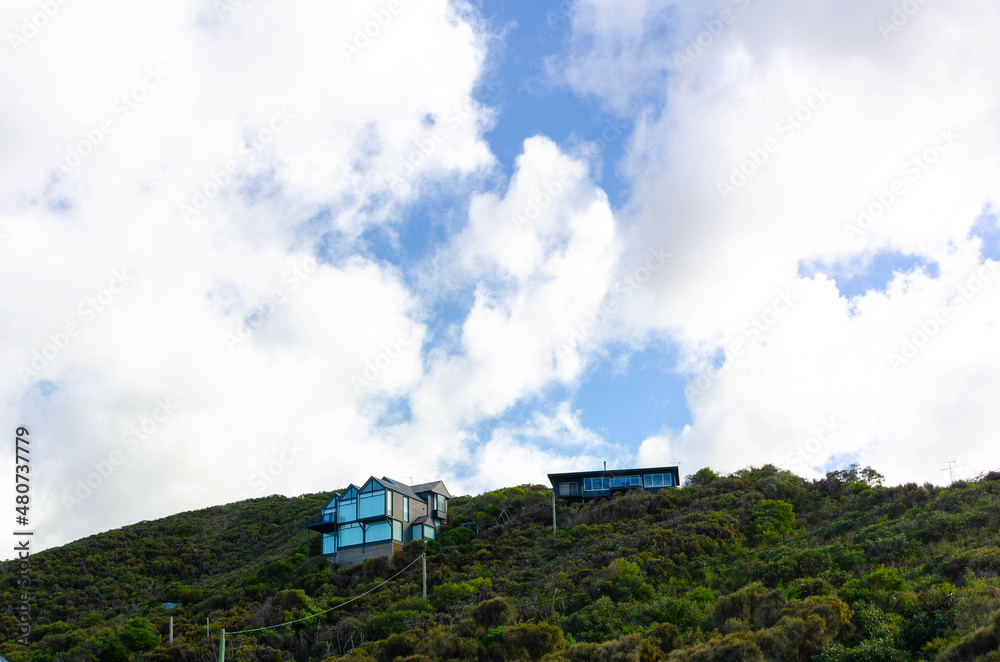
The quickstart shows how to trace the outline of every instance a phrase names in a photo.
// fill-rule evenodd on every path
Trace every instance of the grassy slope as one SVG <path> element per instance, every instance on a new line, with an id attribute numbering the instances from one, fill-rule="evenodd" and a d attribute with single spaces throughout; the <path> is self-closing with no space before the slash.
<path id="1" fill-rule="evenodd" d="M 641 493 L 588 504 L 560 504 L 560 533 L 552 536 L 549 491 L 530 485 L 451 501 L 452 522 L 475 521 L 484 531 L 469 541 L 464 531 L 443 535 L 444 547 L 432 543 L 428 560 L 430 601 L 420 601 L 419 564 L 364 599 L 303 624 L 231 639 L 228 652 L 237 659 L 321 659 L 352 650 L 356 659 L 371 653 L 384 662 L 416 653 L 435 659 L 597 659 L 674 660 L 752 659 L 899 660 L 930 658 L 978 660 L 1000 646 L 991 624 L 1000 607 L 1000 547 L 1000 480 L 957 485 L 947 490 L 912 485 L 885 489 L 832 478 L 813 484 L 767 466 L 718 479 L 701 472 L 692 487 L 653 495 Z M 135 642 L 127 621 L 142 616 L 162 638 L 169 615 L 174 615 L 176 645 L 132 654 L 133 659 L 212 659 L 216 644 L 205 637 L 205 619 L 230 631 L 306 616 L 374 587 L 420 555 L 420 542 L 393 563 L 376 562 L 338 573 L 320 558 L 304 559 L 303 517 L 317 513 L 326 493 L 293 498 L 272 497 L 190 512 L 93 536 L 32 557 L 34 630 L 30 648 L 9 643 L 0 652 L 12 662 L 56 659 L 122 662 L 119 637 L 137 651 L 149 647 Z M 14 565 L 2 565 L 4 603 L 15 603 Z M 15 636 L 13 615 L 0 614 L 0 633 L 6 641 Z M 509 597 L 509 614 L 490 598 Z M 185 604 L 169 612 L 159 604 L 167 600 Z M 110 625 L 117 636 L 100 633 Z"/>

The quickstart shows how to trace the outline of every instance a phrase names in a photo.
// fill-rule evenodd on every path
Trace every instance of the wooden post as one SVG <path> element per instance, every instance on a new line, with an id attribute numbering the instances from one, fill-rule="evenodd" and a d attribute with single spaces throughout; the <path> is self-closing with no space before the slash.
<path id="1" fill-rule="evenodd" d="M 220 641 L 219 658 L 219 662 L 224 662 L 225 658 L 225 629 L 223 628 L 220 632 Z"/>
<path id="2" fill-rule="evenodd" d="M 206 621 L 206 634 L 209 638 L 210 636 L 210 620 L 207 616 Z"/>
<path id="3" fill-rule="evenodd" d="M 556 507 L 555 486 L 552 492 L 552 520 L 553 534 L 555 535 L 557 531 L 556 524 Z"/>
<path id="4" fill-rule="evenodd" d="M 422 598 L 425 599 L 427 598 L 427 582 L 426 559 L 426 555 L 425 552 L 422 556 L 422 568 L 423 572 L 422 589 Z"/>
<path id="5" fill-rule="evenodd" d="M 173 618 L 171 615 L 169 623 L 169 644 L 172 645 L 173 643 Z"/>

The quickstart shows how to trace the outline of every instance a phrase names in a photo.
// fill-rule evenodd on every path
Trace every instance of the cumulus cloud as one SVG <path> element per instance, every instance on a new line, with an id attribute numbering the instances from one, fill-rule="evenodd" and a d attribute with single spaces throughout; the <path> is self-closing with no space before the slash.
<path id="1" fill-rule="evenodd" d="M 37 451 L 36 521 L 43 546 L 120 524 L 241 497 L 328 489 L 358 478 L 371 457 L 399 456 L 392 436 L 379 430 L 399 418 L 398 400 L 422 380 L 425 332 L 416 300 L 398 269 L 363 256 L 356 239 L 366 228 L 392 227 L 404 207 L 427 187 L 462 188 L 492 167 L 493 158 L 482 136 L 492 113 L 474 99 L 485 55 L 482 27 L 465 5 L 443 1 L 267 4 L 181 2 L 149 8 L 110 0 L 86 7 L 60 4 L 58 14 L 1 55 L 3 156 L 0 161 L 1 279 L 18 286 L 4 291 L 3 419 L 30 423 Z M 3 25 L 18 35 L 39 9 L 35 2 L 9 4 Z M 390 461 L 370 471 L 400 474 L 404 463 Z"/>
<path id="2" fill-rule="evenodd" d="M 990 4 L 973 0 L 943 5 L 909 3 L 917 10 L 901 14 L 897 2 L 796 6 L 775 2 L 726 2 L 700 6 L 700 16 L 685 16 L 676 3 L 643 3 L 640 11 L 679 17 L 669 38 L 650 41 L 657 24 L 586 20 L 613 11 L 616 3 L 580 1 L 572 56 L 552 65 L 574 89 L 603 97 L 608 104 L 643 104 L 624 166 L 635 191 L 622 221 L 626 262 L 652 242 L 665 242 L 674 256 L 623 313 L 636 334 L 665 334 L 683 345 L 682 363 L 693 379 L 688 391 L 692 423 L 669 442 L 677 457 L 728 470 L 768 461 L 814 474 L 838 456 L 873 463 L 892 480 L 940 480 L 938 462 L 963 454 L 984 469 L 1000 460 L 987 442 L 990 426 L 982 398 L 996 392 L 997 355 L 984 336 L 997 322 L 989 283 L 959 311 L 955 291 L 981 270 L 993 271 L 968 234 L 983 208 L 997 198 L 997 52 L 986 44 L 1000 17 Z M 848 299 L 827 278 L 800 276 L 803 261 L 864 262 L 883 251 L 896 251 L 940 265 L 938 278 L 919 271 L 897 274 L 887 288 Z M 887 358 L 941 309 L 954 314 L 907 363 L 893 367 Z M 836 433 L 800 452 L 830 418 L 837 419 Z M 655 42 L 658 52 L 648 67 L 638 65 L 635 54 Z M 639 457 L 658 455 L 664 441 L 646 440 Z M 582 81 L 580 69 L 609 73 Z"/>

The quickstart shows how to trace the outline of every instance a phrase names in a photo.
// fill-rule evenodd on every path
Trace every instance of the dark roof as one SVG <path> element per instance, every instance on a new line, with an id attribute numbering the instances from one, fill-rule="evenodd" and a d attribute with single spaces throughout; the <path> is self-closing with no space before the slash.
<path id="1" fill-rule="evenodd" d="M 431 482 L 412 486 L 411 487 L 412 490 L 418 493 L 426 493 L 431 492 L 443 495 L 448 498 L 453 498 L 453 496 L 447 489 L 441 480 Z"/>
<path id="2" fill-rule="evenodd" d="M 421 516 L 413 520 L 412 524 L 423 524 L 429 522 L 433 524 L 433 522 L 430 517 L 426 516 Z"/>
<path id="3" fill-rule="evenodd" d="M 664 467 L 632 468 L 600 470 L 579 472 L 553 473 L 547 475 L 554 488 L 558 482 L 569 480 L 579 480 L 584 478 L 610 476 L 638 475 L 654 473 L 673 473 L 679 475 L 679 466 L 666 466 Z"/>
<path id="4" fill-rule="evenodd" d="M 413 488 L 403 483 L 383 476 L 380 481 L 395 491 L 413 499 L 422 500 Z"/>

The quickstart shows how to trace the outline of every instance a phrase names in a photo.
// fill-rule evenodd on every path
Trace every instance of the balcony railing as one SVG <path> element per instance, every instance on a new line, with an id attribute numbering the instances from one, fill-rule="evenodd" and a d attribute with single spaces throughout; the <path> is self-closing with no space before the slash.
<path id="1" fill-rule="evenodd" d="M 318 515 L 320 516 L 306 517 L 304 524 L 306 528 L 325 533 L 334 531 L 337 526 L 335 515 L 329 514 Z"/>

